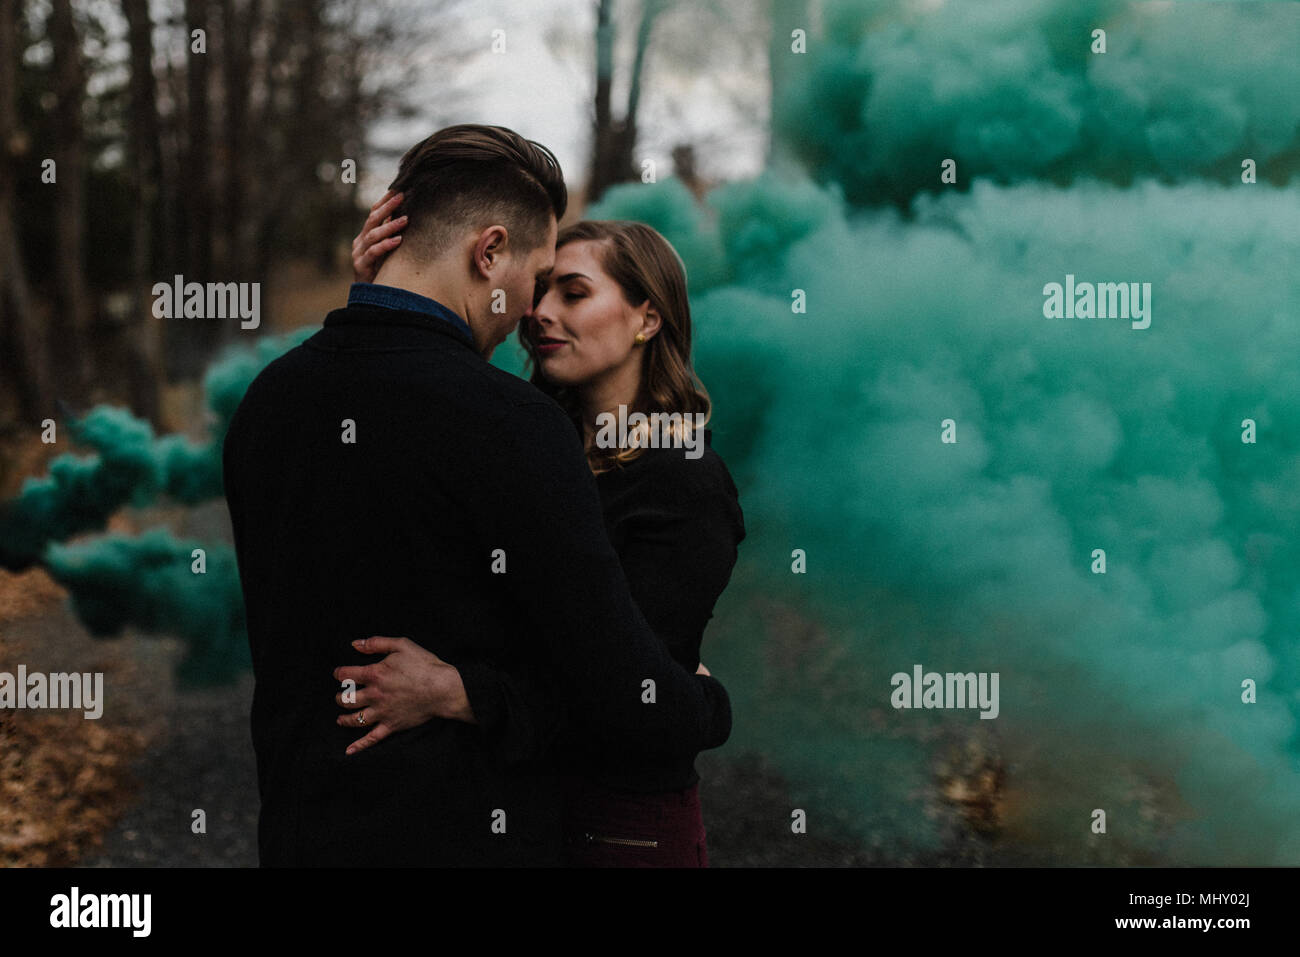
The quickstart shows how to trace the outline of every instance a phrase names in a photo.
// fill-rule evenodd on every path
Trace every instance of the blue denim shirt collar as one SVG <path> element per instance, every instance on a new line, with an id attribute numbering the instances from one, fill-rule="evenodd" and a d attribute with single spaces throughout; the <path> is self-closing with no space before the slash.
<path id="1" fill-rule="evenodd" d="M 452 310 L 433 299 L 415 293 L 405 289 L 374 283 L 354 282 L 349 291 L 348 305 L 369 305 L 384 308 L 417 312 L 449 322 L 461 332 L 470 345 L 474 345 L 472 330 L 466 321 Z"/>

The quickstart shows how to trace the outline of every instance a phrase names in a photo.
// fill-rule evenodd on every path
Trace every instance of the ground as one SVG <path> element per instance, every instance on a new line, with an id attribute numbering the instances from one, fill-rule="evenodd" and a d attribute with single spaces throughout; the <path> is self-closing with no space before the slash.
<path id="1" fill-rule="evenodd" d="M 256 866 L 257 791 L 248 722 L 253 683 L 249 672 L 227 687 L 180 689 L 173 675 L 182 646 L 174 639 L 131 634 L 103 641 L 90 637 L 67 607 L 65 592 L 38 569 L 17 576 L 0 571 L 0 662 L 24 662 L 30 671 L 103 670 L 111 706 L 100 720 L 85 720 L 79 712 L 0 712 L 0 770 L 4 799 L 0 807 L 0 865 L 117 867 Z M 784 779 L 758 755 L 724 751 L 700 756 L 701 788 L 712 866 L 859 866 L 936 863 L 977 865 L 985 860 L 984 842 L 973 832 L 959 834 L 939 860 L 902 860 L 884 848 L 790 832 L 790 801 Z M 192 833 L 193 812 L 200 807 L 206 814 L 206 834 Z"/>

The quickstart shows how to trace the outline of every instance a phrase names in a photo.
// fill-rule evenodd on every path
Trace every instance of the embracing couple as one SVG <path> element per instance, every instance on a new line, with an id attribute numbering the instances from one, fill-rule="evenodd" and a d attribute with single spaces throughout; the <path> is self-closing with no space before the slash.
<path id="1" fill-rule="evenodd" d="M 633 222 L 580 222 L 556 233 L 568 201 L 562 173 L 549 150 L 504 128 L 462 124 L 437 132 L 406 152 L 389 192 L 373 209 L 352 250 L 356 275 L 347 306 L 327 315 L 321 331 L 268 365 L 248 388 L 224 440 L 224 468 L 256 682 L 251 719 L 260 797 L 259 850 L 262 866 L 707 866 L 694 756 L 727 741 L 731 727 L 730 699 L 699 661 L 702 633 L 730 577 L 745 531 L 735 485 L 704 429 L 711 404 L 692 367 L 690 314 L 682 261 L 660 233 Z M 620 408 L 667 424 L 661 437 L 635 428 L 618 443 L 597 440 L 599 418 Z M 531 382 L 501 371 L 487 360 L 516 327 L 529 358 Z"/>

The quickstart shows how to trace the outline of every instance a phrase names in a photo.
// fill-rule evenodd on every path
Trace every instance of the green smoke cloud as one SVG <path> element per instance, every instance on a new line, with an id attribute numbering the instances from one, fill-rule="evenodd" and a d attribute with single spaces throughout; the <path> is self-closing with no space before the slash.
<path id="1" fill-rule="evenodd" d="M 918 197 L 910 213 L 852 211 L 833 190 L 768 176 L 715 191 L 716 222 L 655 212 L 691 201 L 677 182 L 614 189 L 591 218 L 646 218 L 682 248 L 709 250 L 705 282 L 692 282 L 698 371 L 715 399 L 715 442 L 739 480 L 751 538 L 712 625 L 703 656 L 731 689 L 739 722 L 732 743 L 771 755 L 814 808 L 873 839 L 925 850 L 944 838 L 920 800 L 948 731 L 993 731 L 1015 795 L 1026 803 L 1007 823 L 1017 842 L 1000 860 L 1043 863 L 1295 864 L 1300 858 L 1300 785 L 1296 731 L 1300 681 L 1300 430 L 1300 373 L 1293 364 L 1297 187 L 1139 184 L 1129 189 L 1083 180 L 1068 190 L 1035 183 Z M 919 663 L 928 670 L 1000 673 L 1001 716 L 893 710 L 890 677 Z M 1043 287 L 1070 274 L 1082 281 L 1151 282 L 1152 323 L 1141 331 L 1122 319 L 1045 319 Z M 1110 814 L 1110 838 L 1091 835 L 1089 813 L 1099 806 Z M 792 549 L 807 551 L 807 575 L 791 574 Z M 957 444 L 940 443 L 941 421 L 957 422 Z M 1091 573 L 1093 548 L 1106 549 L 1106 575 Z M 1259 684 L 1258 704 L 1241 702 L 1243 680 Z M 1258 443 L 1243 444 L 1243 419 L 1257 422 Z M 793 290 L 805 291 L 807 314 L 792 312 Z"/>
<path id="2" fill-rule="evenodd" d="M 62 540 L 81 532 L 102 529 L 111 514 L 125 505 L 144 506 L 164 495 L 180 503 L 191 504 L 222 495 L 221 448 L 229 421 L 249 383 L 266 364 L 315 330 L 305 329 L 284 336 L 261 339 L 251 346 L 232 350 L 210 368 L 204 379 L 205 400 L 212 418 L 208 440 L 197 444 L 181 434 L 156 437 L 149 423 L 118 407 L 99 406 L 66 426 L 76 444 L 97 453 L 91 456 L 62 455 L 52 462 L 47 477 L 28 479 L 15 499 L 0 506 L 0 565 L 16 570 L 35 563 L 48 543 Z"/>
<path id="3" fill-rule="evenodd" d="M 163 497 L 190 505 L 222 495 L 221 446 L 231 418 L 249 384 L 266 364 L 316 331 L 308 328 L 227 351 L 205 374 L 204 392 L 211 419 L 208 440 L 196 443 L 181 435 L 155 436 L 150 425 L 118 407 L 98 406 L 68 427 L 76 443 L 96 453 L 89 456 L 63 455 L 52 462 L 48 476 L 28 480 L 16 498 L 0 507 L 0 564 L 17 569 L 39 562 L 70 592 L 72 607 L 89 631 L 99 637 L 117 636 L 127 626 L 183 639 L 186 648 L 177 673 L 183 682 L 197 684 L 226 682 L 249 664 L 242 596 L 234 552 L 222 544 L 178 542 L 164 529 L 151 529 L 135 539 L 114 535 L 69 545 L 59 543 L 68 537 L 103 528 L 109 516 L 125 505 L 143 507 Z M 196 574 L 192 552 L 204 548 L 206 571 Z"/>
<path id="4" fill-rule="evenodd" d="M 163 529 L 151 529 L 134 538 L 115 535 L 72 545 L 51 544 L 43 554 L 43 563 L 52 576 L 70 591 L 73 609 L 92 634 L 101 637 L 117 636 L 128 625 L 153 633 L 170 635 L 184 640 L 186 652 L 179 666 L 179 677 L 190 684 L 219 683 L 230 679 L 249 664 L 242 595 L 234 551 L 228 547 L 178 541 Z M 195 549 L 203 549 L 202 565 L 198 564 Z"/>
<path id="5" fill-rule="evenodd" d="M 939 191 L 939 164 L 947 157 L 958 161 L 958 188 L 965 190 L 979 176 L 1006 183 L 1037 179 L 1065 185 L 1087 177 L 1128 185 L 1138 177 L 1238 179 L 1244 157 L 1255 159 L 1263 177 L 1279 184 L 1292 174 L 1300 136 L 1300 12 L 1294 3 L 1132 3 L 1065 0 L 989 0 L 976 4 L 947 3 L 924 9 L 915 4 L 866 0 L 832 0 L 826 4 L 824 35 L 814 35 L 776 97 L 773 120 L 785 143 L 819 181 L 839 183 L 857 206 L 892 202 L 903 208 L 916 193 Z M 1106 30 L 1106 53 L 1092 53 L 1093 29 Z"/>

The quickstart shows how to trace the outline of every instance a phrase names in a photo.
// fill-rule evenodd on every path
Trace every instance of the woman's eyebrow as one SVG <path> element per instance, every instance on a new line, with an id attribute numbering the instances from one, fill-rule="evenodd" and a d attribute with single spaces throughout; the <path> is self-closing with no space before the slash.
<path id="1" fill-rule="evenodd" d="M 556 282 L 566 282 L 572 279 L 578 278 L 587 279 L 590 281 L 590 277 L 584 274 L 575 272 L 563 275 L 554 280 Z"/>

